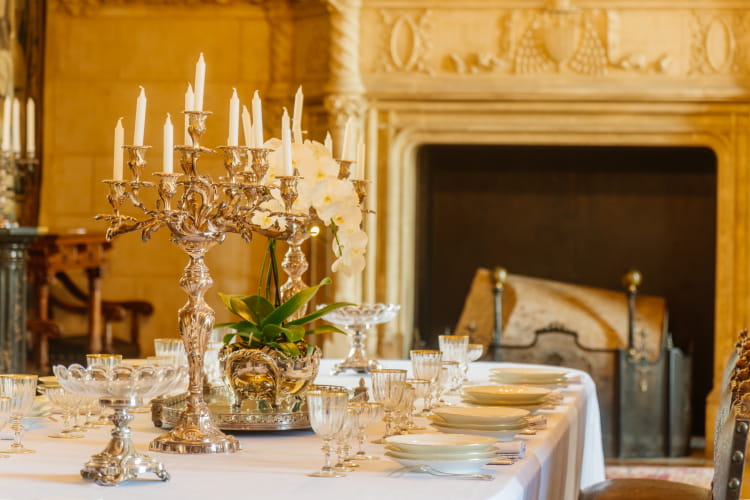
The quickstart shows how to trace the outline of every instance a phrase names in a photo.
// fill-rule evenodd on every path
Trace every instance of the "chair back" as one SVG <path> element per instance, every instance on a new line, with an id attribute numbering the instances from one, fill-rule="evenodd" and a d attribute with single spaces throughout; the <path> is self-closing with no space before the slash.
<path id="1" fill-rule="evenodd" d="M 748 434 L 750 427 L 750 341 L 746 329 L 740 332 L 736 348 L 728 363 L 731 370 L 729 377 L 724 376 L 724 385 L 717 414 L 717 423 L 714 452 L 714 476 L 712 486 L 712 496 L 714 500 L 740 500 Z"/>

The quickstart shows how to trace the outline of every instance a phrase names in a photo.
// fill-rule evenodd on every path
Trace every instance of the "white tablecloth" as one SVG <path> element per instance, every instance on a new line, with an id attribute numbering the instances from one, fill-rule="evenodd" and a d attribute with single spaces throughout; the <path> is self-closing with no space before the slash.
<path id="1" fill-rule="evenodd" d="M 57 430 L 61 424 L 46 420 L 26 433 L 24 443 L 38 452 L 0 460 L 0 500 L 45 499 L 202 499 L 225 498 L 302 499 L 349 499 L 426 498 L 528 500 L 576 499 L 579 488 L 605 479 L 598 405 L 593 381 L 584 373 L 579 373 L 581 383 L 568 386 L 562 406 L 544 412 L 549 427 L 533 436 L 523 436 L 527 447 L 526 458 L 508 466 L 487 466 L 498 475 L 493 481 L 462 480 L 411 473 L 389 478 L 388 473 L 401 467 L 387 458 L 360 463 L 362 467 L 342 478 L 315 478 L 305 475 L 322 465 L 321 441 L 310 431 L 295 431 L 238 434 L 243 448 L 240 453 L 213 455 L 178 455 L 149 452 L 163 463 L 172 476 L 170 482 L 161 482 L 149 475 L 115 487 L 102 487 L 82 479 L 78 471 L 92 454 L 100 452 L 109 440 L 109 427 L 89 430 L 85 439 L 61 440 L 46 437 Z M 162 431 L 151 424 L 150 414 L 138 414 L 131 426 L 135 443 L 140 450 L 146 451 L 149 441 Z M 345 374 L 334 377 L 327 375 L 332 362 L 324 359 L 318 383 L 356 386 L 359 376 Z M 473 363 L 469 375 L 471 381 L 484 381 L 493 363 Z M 408 361 L 386 361 L 382 363 L 389 368 L 408 367 Z M 368 452 L 382 455 L 382 445 L 368 444 Z M 382 423 L 371 428 L 372 437 L 382 431 Z M 10 441 L 0 441 L 0 446 L 7 447 Z"/>

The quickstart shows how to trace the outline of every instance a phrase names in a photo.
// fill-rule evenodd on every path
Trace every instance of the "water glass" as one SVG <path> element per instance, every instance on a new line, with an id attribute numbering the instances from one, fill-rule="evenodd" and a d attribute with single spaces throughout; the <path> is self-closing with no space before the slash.
<path id="1" fill-rule="evenodd" d="M 63 428 L 56 434 L 48 436 L 52 438 L 69 439 L 82 438 L 85 436 L 73 429 L 72 422 L 72 416 L 74 411 L 82 402 L 85 396 L 70 392 L 59 386 L 45 388 L 44 393 L 47 396 L 51 403 L 60 409 L 63 421 Z"/>
<path id="2" fill-rule="evenodd" d="M 3 429 L 8 420 L 10 416 L 12 399 L 6 396 L 0 396 L 0 431 Z M 8 458 L 8 455 L 0 455 L 0 458 Z"/>
<path id="3" fill-rule="evenodd" d="M 433 394 L 436 389 L 436 384 L 440 371 L 440 362 L 442 359 L 442 353 L 437 350 L 410 350 L 410 357 L 412 364 L 412 370 L 415 378 L 426 380 L 430 383 L 430 389 L 424 397 L 424 407 L 420 415 L 431 415 Z"/>
<path id="4" fill-rule="evenodd" d="M 108 370 L 110 370 L 116 366 L 120 365 L 122 361 L 122 354 L 109 354 L 103 353 L 101 354 L 86 354 L 87 367 L 90 368 L 96 366 L 100 366 Z"/>
<path id="5" fill-rule="evenodd" d="M 443 404 L 447 403 L 441 398 L 461 385 L 462 374 L 459 363 L 456 361 L 441 361 L 440 373 L 437 384 L 438 388 L 438 400 Z"/>
<path id="6" fill-rule="evenodd" d="M 3 453 L 32 453 L 35 451 L 24 447 L 21 441 L 24 428 L 22 420 L 25 415 L 29 412 L 33 405 L 37 386 L 37 375 L 15 374 L 4 374 L 0 376 L 0 396 L 6 396 L 11 398 L 10 421 L 10 426 L 14 433 L 14 441 L 9 449 L 2 450 Z"/>
<path id="7" fill-rule="evenodd" d="M 321 469 L 308 475 L 316 477 L 340 477 L 345 475 L 335 470 L 331 465 L 331 442 L 343 425 L 347 414 L 348 392 L 344 391 L 316 390 L 307 391 L 306 398 L 311 426 L 316 434 L 320 436 L 324 442 L 322 449 L 325 457 L 325 462 Z"/>
<path id="8" fill-rule="evenodd" d="M 341 472 L 348 472 L 353 471 L 360 465 L 352 461 L 352 459 L 349 455 L 351 449 L 350 442 L 357 430 L 357 419 L 359 411 L 356 407 L 354 407 L 349 403 L 344 421 L 339 431 L 336 436 L 338 461 L 334 466 L 335 470 Z"/>
<path id="9" fill-rule="evenodd" d="M 431 388 L 429 381 L 423 379 L 411 378 L 406 380 L 407 383 L 414 388 L 415 394 L 415 398 L 411 410 L 411 416 L 420 414 L 417 411 L 417 401 L 422 401 L 422 405 L 424 408 L 424 400 Z M 410 430 L 423 430 L 425 427 L 420 427 L 415 424 L 412 419 Z"/>
<path id="10" fill-rule="evenodd" d="M 441 335 L 438 337 L 439 341 L 439 348 L 443 355 L 442 360 L 447 361 L 458 361 L 462 375 L 468 370 L 468 355 L 469 335 Z"/>
<path id="11" fill-rule="evenodd" d="M 383 404 L 384 412 L 383 420 L 386 424 L 386 428 L 384 438 L 395 434 L 393 423 L 394 422 L 393 413 L 400 403 L 403 395 L 404 383 L 406 379 L 407 371 L 399 369 L 377 369 L 371 371 L 372 381 L 373 396 L 375 400 Z M 379 442 L 385 442 L 383 438 Z"/>
<path id="12" fill-rule="evenodd" d="M 160 357 L 165 357 L 171 360 L 171 364 L 178 365 L 187 365 L 187 357 L 183 341 L 179 338 L 156 338 L 154 341 L 155 356 Z"/>
<path id="13" fill-rule="evenodd" d="M 349 406 L 358 410 L 357 415 L 357 430 L 358 450 L 353 458 L 356 460 L 374 460 L 380 458 L 376 456 L 368 455 L 365 450 L 366 430 L 369 425 L 383 417 L 384 411 L 383 404 L 379 402 L 350 402 Z"/>

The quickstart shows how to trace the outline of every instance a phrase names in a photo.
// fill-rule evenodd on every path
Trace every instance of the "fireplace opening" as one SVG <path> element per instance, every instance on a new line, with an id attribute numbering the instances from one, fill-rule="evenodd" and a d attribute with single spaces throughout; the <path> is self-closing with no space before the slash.
<path id="1" fill-rule="evenodd" d="M 704 434 L 705 399 L 712 386 L 716 250 L 717 158 L 710 148 L 686 147 L 475 145 L 425 145 L 418 151 L 416 324 L 422 344 L 435 348 L 438 335 L 456 325 L 477 267 L 504 266 L 510 273 L 622 291 L 621 276 L 630 268 L 639 269 L 644 277 L 639 293 L 665 297 L 669 313 L 669 326 L 675 345 L 692 355 L 692 434 Z"/>

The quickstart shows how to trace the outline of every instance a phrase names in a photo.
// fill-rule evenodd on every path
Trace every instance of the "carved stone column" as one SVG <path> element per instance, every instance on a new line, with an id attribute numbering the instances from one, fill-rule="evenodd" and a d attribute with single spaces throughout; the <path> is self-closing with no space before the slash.
<path id="1" fill-rule="evenodd" d="M 36 238 L 37 228 L 23 228 L 0 229 L 0 373 L 24 373 L 26 366 L 26 311 L 27 283 L 26 250 L 30 243 Z"/>
<path id="2" fill-rule="evenodd" d="M 265 97 L 267 102 L 264 106 L 264 113 L 267 117 L 264 121 L 264 137 L 279 137 L 281 132 L 275 127 L 280 121 L 282 106 L 289 100 L 293 93 L 294 71 L 294 25 L 293 10 L 289 0 L 266 0 L 264 4 L 270 28 L 269 75 L 269 86 Z M 275 128 L 269 128 L 270 124 Z"/>

